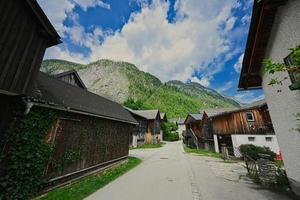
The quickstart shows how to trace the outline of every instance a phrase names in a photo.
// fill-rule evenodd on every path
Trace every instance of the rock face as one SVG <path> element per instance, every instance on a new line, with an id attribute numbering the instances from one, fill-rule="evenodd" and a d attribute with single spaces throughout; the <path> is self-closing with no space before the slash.
<path id="1" fill-rule="evenodd" d="M 56 74 L 71 70 L 76 70 L 82 79 L 88 90 L 92 92 L 122 104 L 128 100 L 139 102 L 140 108 L 147 109 L 159 109 L 163 112 L 167 112 L 169 117 L 185 117 L 188 112 L 196 112 L 202 108 L 231 107 L 238 107 L 239 103 L 230 98 L 222 96 L 214 90 L 205 87 L 197 83 L 185 83 L 178 81 L 171 81 L 164 84 L 156 77 L 148 73 L 141 71 L 134 65 L 126 62 L 117 62 L 109 60 L 101 60 L 85 65 L 70 62 L 61 60 L 47 60 L 43 62 L 41 70 L 49 74 Z"/>
<path id="2" fill-rule="evenodd" d="M 121 103 L 125 101 L 129 98 L 129 88 L 130 84 L 128 78 L 126 74 L 122 73 L 119 67 L 110 65 L 105 65 L 105 62 L 95 62 L 97 63 L 92 63 L 86 68 L 79 70 L 78 72 L 80 76 L 83 80 L 87 88 L 93 93 L 100 94 L 105 97 L 114 101 Z"/>

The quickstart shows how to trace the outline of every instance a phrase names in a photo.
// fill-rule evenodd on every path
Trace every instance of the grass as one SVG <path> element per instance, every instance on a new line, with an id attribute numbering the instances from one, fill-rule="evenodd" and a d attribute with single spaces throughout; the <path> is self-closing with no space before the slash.
<path id="1" fill-rule="evenodd" d="M 88 176 L 81 179 L 79 181 L 61 188 L 56 189 L 48 193 L 44 196 L 37 198 L 43 200 L 79 200 L 83 199 L 106 185 L 127 172 L 142 162 L 140 159 L 133 157 L 129 157 L 128 162 L 117 166 L 107 170 L 101 173 Z"/>
<path id="2" fill-rule="evenodd" d="M 140 145 L 136 147 L 130 147 L 130 150 L 137 149 L 142 149 L 155 148 L 159 148 L 163 146 L 163 144 L 142 144 L 144 145 Z"/>
<path id="3" fill-rule="evenodd" d="M 201 149 L 196 149 L 185 146 L 184 145 L 184 149 L 186 153 L 193 153 L 197 154 L 201 156 L 213 157 L 217 158 L 221 158 L 222 156 L 222 154 L 208 151 L 209 150 Z"/>

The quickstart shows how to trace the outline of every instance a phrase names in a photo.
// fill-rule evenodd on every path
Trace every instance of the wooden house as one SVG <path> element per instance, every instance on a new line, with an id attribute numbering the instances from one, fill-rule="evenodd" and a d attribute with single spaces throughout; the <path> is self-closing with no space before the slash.
<path id="1" fill-rule="evenodd" d="M 16 0 L 11 0 L 9 1 L 1 1 L 0 6 L 0 11 L 1 15 L 0 22 L 0 28 L 1 32 L 0 39 L 0 66 L 0 93 L 11 95 L 25 94 L 30 92 L 38 74 L 40 67 L 46 48 L 47 48 L 60 43 L 60 38 L 59 36 L 49 21 L 44 13 L 35 0 L 26 0 L 22 1 Z"/>
<path id="2" fill-rule="evenodd" d="M 185 130 L 186 130 L 183 136 L 183 141 L 186 145 L 191 146 L 198 148 L 200 148 L 202 147 L 200 143 L 199 144 L 199 139 L 201 136 L 201 126 L 202 114 L 198 113 L 191 114 L 190 112 L 186 118 L 184 122 L 185 126 Z"/>
<path id="3" fill-rule="evenodd" d="M 37 149 L 47 143 L 53 148 L 48 162 L 43 171 L 42 179 L 47 181 L 49 186 L 59 184 L 100 169 L 105 166 L 120 162 L 128 157 L 129 136 L 137 122 L 121 105 L 87 91 L 78 74 L 74 71 L 68 72 L 54 76 L 48 75 L 39 71 L 46 48 L 60 43 L 60 38 L 51 24 L 35 0 L 12 0 L 0 2 L 0 92 L 0 144 L 1 148 L 0 177 L 5 179 L 8 169 L 11 169 L 13 149 L 18 146 L 28 149 L 41 150 Z M 5 199 L 8 192 L 12 187 L 22 193 L 22 186 L 26 187 L 27 181 L 33 180 L 28 176 L 27 155 L 18 159 L 24 159 L 24 162 L 18 162 L 19 166 L 25 165 L 15 170 L 24 170 L 27 175 L 23 183 L 18 183 L 17 187 L 10 184 L 10 189 L 6 190 L 5 186 L 1 187 L 1 197 Z M 35 119 L 37 115 L 54 120 L 42 121 L 51 127 L 47 130 L 38 128 L 40 124 L 29 123 L 26 127 L 20 127 L 26 121 Z M 23 130 L 32 127 L 25 133 L 33 136 L 11 142 L 7 133 L 21 135 Z M 44 141 L 38 140 L 30 141 L 36 135 L 44 137 Z M 32 142 L 40 142 L 44 144 L 32 146 Z M 42 162 L 38 159 L 35 163 L 29 163 L 33 166 Z M 37 188 L 30 188 L 35 191 L 40 188 L 40 184 Z M 35 151 L 29 155 L 35 155 Z"/>
<path id="4" fill-rule="evenodd" d="M 226 111 L 207 113 L 204 121 L 205 126 L 203 126 L 203 133 L 213 136 L 214 142 L 215 151 L 220 153 L 222 144 L 229 149 L 229 153 L 238 157 L 240 157 L 239 146 L 243 144 L 253 144 L 259 146 L 265 146 L 270 148 L 274 152 L 279 154 L 280 152 L 275 134 L 273 128 L 268 109 L 267 105 L 264 99 L 253 103 L 244 107 L 235 109 L 229 109 Z"/>
<path id="5" fill-rule="evenodd" d="M 83 89 L 87 89 L 85 85 L 80 77 L 76 71 L 77 70 L 72 70 L 58 74 L 55 74 L 54 77 L 56 77 L 56 78 L 64 81 L 72 85 L 79 87 Z"/>
<path id="6" fill-rule="evenodd" d="M 37 78 L 34 91 L 27 98 L 27 103 L 31 105 L 25 116 L 30 117 L 30 113 L 42 112 L 46 113 L 54 112 L 56 117 L 46 135 L 44 140 L 48 144 L 56 144 L 51 159 L 59 163 L 64 162 L 58 171 L 51 161 L 45 170 L 45 177 L 49 185 L 53 186 L 77 177 L 87 173 L 92 172 L 109 164 L 117 163 L 127 158 L 128 156 L 129 137 L 137 123 L 127 110 L 120 105 L 114 102 L 92 93 L 82 88 L 66 82 L 50 75 L 40 72 Z M 64 158 L 71 152 L 76 152 L 76 157 L 70 162 L 65 163 Z"/>
<path id="7" fill-rule="evenodd" d="M 251 23 L 240 77 L 239 88 L 245 90 L 249 89 L 262 88 L 267 102 L 277 138 L 283 157 L 285 168 L 294 192 L 300 196 L 300 150 L 299 146 L 300 142 L 299 125 L 299 121 L 295 115 L 300 109 L 300 71 L 296 70 L 289 72 L 285 71 L 272 74 L 264 73 L 265 67 L 263 60 L 268 58 L 277 63 L 284 63 L 286 67 L 290 67 L 294 64 L 289 49 L 300 45 L 300 25 L 299 21 L 300 17 L 300 0 L 278 0 L 274 1 L 260 0 L 255 0 L 254 2 Z M 271 86 L 269 84 L 271 79 L 277 77 L 283 84 Z"/>
<path id="8" fill-rule="evenodd" d="M 132 146 L 136 146 L 145 143 L 157 143 L 157 142 L 162 140 L 161 121 L 160 114 L 159 110 L 134 110 L 127 108 L 126 108 L 133 116 L 138 122 L 139 124 L 137 128 L 136 126 L 135 133 L 132 134 L 132 139 L 130 139 L 131 143 Z"/>
<path id="9" fill-rule="evenodd" d="M 24 112 L 24 104 L 21 95 L 30 93 L 36 80 L 46 48 L 47 48 L 60 43 L 60 37 L 57 33 L 36 1 L 37 0 L 10 0 L 0 2 L 0 78 L 0 103 L 1 107 L 0 112 L 0 146 L 2 146 L 4 135 L 7 129 L 17 113 L 21 113 Z"/>

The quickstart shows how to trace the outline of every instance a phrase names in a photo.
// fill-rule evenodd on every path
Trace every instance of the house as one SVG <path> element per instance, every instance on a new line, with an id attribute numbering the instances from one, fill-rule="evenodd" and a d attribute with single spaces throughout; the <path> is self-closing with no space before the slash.
<path id="1" fill-rule="evenodd" d="M 203 114 L 197 113 L 189 113 L 184 122 L 186 131 L 184 132 L 183 139 L 184 144 L 198 148 L 203 148 L 205 147 L 200 145 L 202 144 L 199 144 L 199 137 L 201 137 L 201 122 Z"/>
<path id="2" fill-rule="evenodd" d="M 53 155 L 52 160 L 61 160 L 69 152 L 76 152 L 79 156 L 74 161 L 69 164 L 65 164 L 58 172 L 53 164 L 49 164 L 45 172 L 48 182 L 52 184 L 60 183 L 65 181 L 67 177 L 75 177 L 102 167 L 108 164 L 111 164 L 127 158 L 128 154 L 128 146 L 129 136 L 137 122 L 122 106 L 118 104 L 88 91 L 82 88 L 68 83 L 55 77 L 40 72 L 37 78 L 35 89 L 27 99 L 27 103 L 30 104 L 30 112 L 40 111 L 55 112 L 57 116 L 52 125 L 45 138 L 45 142 L 49 144 L 56 143 Z"/>
<path id="3" fill-rule="evenodd" d="M 76 71 L 77 70 L 69 70 L 71 71 L 67 71 L 59 74 L 57 74 L 53 76 L 68 83 L 75 86 L 79 87 L 83 89 L 87 89 L 85 85 Z"/>
<path id="4" fill-rule="evenodd" d="M 261 100 L 248 105 L 241 108 L 233 109 L 221 109 L 206 111 L 204 111 L 205 115 L 203 119 L 203 123 L 204 125 L 202 129 L 203 135 L 209 135 L 213 134 L 214 148 L 216 152 L 221 152 L 222 145 L 226 146 L 230 154 L 240 158 L 241 155 L 239 149 L 240 145 L 245 144 L 252 144 L 258 146 L 265 146 L 270 148 L 274 153 L 280 154 L 280 150 L 277 141 L 273 128 L 269 113 L 267 104 L 266 104 L 265 100 Z"/>
<path id="5" fill-rule="evenodd" d="M 82 175 L 91 173 L 105 166 L 114 164 L 124 160 L 128 157 L 129 136 L 137 122 L 128 111 L 118 104 L 88 91 L 75 71 L 68 72 L 54 76 L 48 75 L 39 71 L 46 48 L 60 43 L 60 38 L 51 24 L 35 0 L 11 0 L 0 3 L 0 27 L 2 31 L 0 38 L 0 58 L 1 62 L 0 73 L 0 101 L 1 105 L 0 114 L 0 143 L 1 149 L 0 172 L 1 181 L 9 178 L 13 179 L 22 170 L 22 174 L 26 174 L 23 179 L 19 179 L 18 186 L 14 185 L 14 181 L 9 182 L 9 192 L 7 192 L 4 184 L 1 185 L 1 197 L 7 198 L 5 192 L 10 193 L 13 187 L 19 193 L 26 190 L 26 194 L 39 190 L 41 185 L 33 186 L 40 181 L 45 180 L 51 186 L 67 182 Z M 17 161 L 11 159 L 16 151 L 25 148 L 27 151 L 24 157 L 24 151 Z M 27 168 L 33 169 L 44 164 L 48 166 L 41 166 L 43 173 L 33 173 Z M 28 136 L 11 142 L 10 135 L 24 135 Z M 15 161 L 19 167 L 15 169 L 15 173 L 7 173 L 7 170 L 11 169 Z M 34 123 L 31 120 L 40 120 L 36 116 L 45 119 L 44 124 Z M 45 149 L 49 150 L 45 156 L 46 162 L 42 161 L 41 156 Z M 38 154 L 40 156 L 35 159 L 27 159 Z M 28 122 L 26 127 L 21 124 Z M 45 147 L 51 147 L 51 151 Z M 44 141 L 38 138 L 43 137 Z M 29 189 L 25 185 L 30 185 Z"/>
<path id="6" fill-rule="evenodd" d="M 184 125 L 185 118 L 173 118 L 168 121 L 175 123 L 177 125 L 178 129 L 178 134 L 180 139 L 183 139 L 183 133 L 185 130 L 185 123 Z"/>
<path id="7" fill-rule="evenodd" d="M 275 75 L 284 80 L 281 85 L 270 86 L 269 81 L 275 76 L 264 73 L 263 59 L 269 58 L 276 62 L 284 63 L 288 66 L 290 61 L 289 57 L 290 53 L 289 48 L 293 48 L 300 44 L 300 1 L 296 0 L 259 1 L 255 0 L 254 3 L 251 24 L 240 77 L 239 88 L 243 90 L 261 88 L 264 90 L 265 97 L 269 107 L 270 113 L 274 128 L 283 157 L 285 168 L 293 189 L 296 194 L 300 195 L 300 145 L 299 122 L 294 115 L 300 110 L 300 92 L 299 87 L 288 87 L 299 84 L 299 74 L 297 80 L 296 71 L 292 73 L 280 72 Z"/>
<path id="8" fill-rule="evenodd" d="M 135 112 L 135 111 L 131 109 L 126 107 L 126 108 L 131 114 L 138 123 L 138 125 L 136 125 L 131 133 L 131 134 L 129 138 L 129 146 L 136 147 L 145 143 L 145 135 L 148 131 L 148 119 L 144 116 L 140 115 L 136 113 Z"/>
<path id="9" fill-rule="evenodd" d="M 2 142 L 6 131 L 14 117 L 14 113 L 23 112 L 22 99 L 20 95 L 28 94 L 31 90 L 36 80 L 46 48 L 47 48 L 60 43 L 60 37 L 55 30 L 44 13 L 35 0 L 26 0 L 22 1 L 16 0 L 11 0 L 9 1 L 1 1 L 0 6 L 0 28 L 1 32 L 0 37 L 0 101 L 1 105 L 0 114 L 0 146 L 2 146 Z"/>
<path id="10" fill-rule="evenodd" d="M 161 117 L 159 110 L 133 110 L 129 108 L 126 108 L 138 122 L 139 123 L 138 127 L 136 127 L 135 131 L 132 136 L 132 141 L 130 138 L 131 144 L 132 146 L 136 146 L 145 143 L 156 143 L 158 140 L 161 141 L 163 137 L 162 138 L 162 133 L 160 125 L 161 125 L 161 120 L 160 115 Z"/>

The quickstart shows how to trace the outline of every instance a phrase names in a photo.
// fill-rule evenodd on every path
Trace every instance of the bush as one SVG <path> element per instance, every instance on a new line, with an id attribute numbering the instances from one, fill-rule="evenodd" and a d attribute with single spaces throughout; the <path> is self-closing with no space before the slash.
<path id="1" fill-rule="evenodd" d="M 250 144 L 240 145 L 240 150 L 243 156 L 247 155 L 248 156 L 249 156 L 255 160 L 259 159 L 260 158 L 259 154 L 265 154 L 270 155 L 270 160 L 275 160 L 276 156 L 276 154 L 267 147 L 263 147 L 257 146 Z"/>
<path id="2" fill-rule="evenodd" d="M 164 136 L 164 140 L 167 141 L 178 141 L 179 140 L 179 136 L 178 133 L 174 132 L 176 133 L 168 133 L 165 135 Z"/>
<path id="3" fill-rule="evenodd" d="M 177 141 L 179 140 L 179 136 L 177 132 L 175 132 L 179 129 L 178 128 L 176 124 L 171 122 L 164 122 L 166 123 L 162 123 L 161 128 L 163 132 L 163 139 L 166 141 Z"/>

